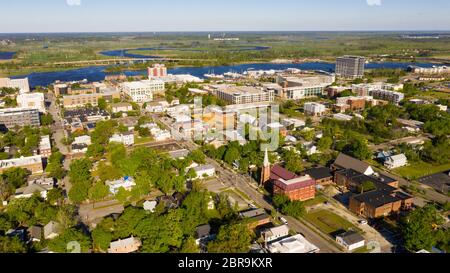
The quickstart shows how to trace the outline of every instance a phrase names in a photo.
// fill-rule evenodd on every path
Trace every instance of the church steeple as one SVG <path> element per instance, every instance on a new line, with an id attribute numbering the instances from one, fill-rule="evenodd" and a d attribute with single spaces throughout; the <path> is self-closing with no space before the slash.
<path id="1" fill-rule="evenodd" d="M 261 172 L 261 179 L 260 184 L 263 185 L 269 181 L 270 179 L 271 169 L 268 152 L 268 151 L 266 147 L 262 171 Z"/>
<path id="2" fill-rule="evenodd" d="M 268 151 L 266 147 L 264 161 L 263 166 L 266 167 L 270 167 L 270 163 L 268 153 Z"/>

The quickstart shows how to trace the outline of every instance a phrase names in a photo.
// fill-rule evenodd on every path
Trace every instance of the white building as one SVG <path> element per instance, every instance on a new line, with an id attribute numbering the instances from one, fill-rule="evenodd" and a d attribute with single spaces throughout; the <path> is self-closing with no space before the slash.
<path id="1" fill-rule="evenodd" d="M 127 103 L 116 103 L 111 105 L 113 114 L 114 113 L 127 112 L 134 110 L 131 104 Z"/>
<path id="2" fill-rule="evenodd" d="M 282 225 L 280 226 L 271 228 L 262 233 L 263 238 L 266 243 L 273 242 L 271 241 L 277 240 L 281 238 L 289 236 L 289 227 L 286 225 Z"/>
<path id="3" fill-rule="evenodd" d="M 304 110 L 305 114 L 316 116 L 320 116 L 324 114 L 325 113 L 327 109 L 326 109 L 325 105 L 319 103 L 313 102 L 308 102 L 304 104 Z"/>
<path id="4" fill-rule="evenodd" d="M 153 200 L 154 201 L 148 201 L 148 200 L 144 202 L 143 206 L 144 210 L 149 211 L 153 213 L 157 205 L 157 202 Z"/>
<path id="5" fill-rule="evenodd" d="M 51 145 L 50 136 L 46 135 L 48 136 L 42 136 L 39 145 L 39 154 L 44 158 L 49 158 L 52 153 L 52 149 Z"/>
<path id="6" fill-rule="evenodd" d="M 91 139 L 92 138 L 88 135 L 82 135 L 84 136 L 79 136 L 74 138 L 74 142 L 71 144 L 84 144 L 88 145 L 88 146 L 92 144 Z"/>
<path id="7" fill-rule="evenodd" d="M 17 101 L 18 107 L 23 108 L 31 108 L 38 109 L 40 113 L 41 112 L 44 113 L 46 112 L 44 94 L 42 93 L 25 93 L 18 95 L 16 99 Z"/>
<path id="8" fill-rule="evenodd" d="M 134 102 L 141 103 L 149 102 L 153 100 L 155 94 L 164 92 L 165 88 L 164 82 L 160 80 L 146 80 L 142 81 L 126 82 L 119 85 L 122 92 L 133 100 Z"/>
<path id="9" fill-rule="evenodd" d="M 1 78 L 0 79 L 0 88 L 2 87 L 13 88 L 17 88 L 21 91 L 18 92 L 21 94 L 30 92 L 30 88 L 28 78 L 19 79 Z"/>
<path id="10" fill-rule="evenodd" d="M 398 104 L 403 100 L 405 96 L 403 93 L 392 91 L 380 89 L 375 89 L 377 90 L 371 90 L 369 91 L 369 95 L 376 99 L 379 99 L 388 101 L 394 104 Z"/>
<path id="11" fill-rule="evenodd" d="M 113 181 L 108 181 L 105 183 L 108 187 L 109 186 L 110 191 L 113 195 L 117 194 L 120 188 L 122 188 L 128 191 L 131 191 L 134 186 L 136 186 L 136 183 L 135 183 L 133 178 L 129 177 L 124 177 L 124 178 Z"/>
<path id="12" fill-rule="evenodd" d="M 197 166 L 193 168 L 195 171 L 197 176 L 193 179 L 202 179 L 208 177 L 212 177 L 216 175 L 216 171 L 214 166 L 210 165 L 200 165 L 202 166 Z"/>
<path id="13" fill-rule="evenodd" d="M 405 166 L 408 164 L 407 158 L 404 154 L 401 154 L 397 155 L 391 156 L 385 159 L 384 166 L 390 169 L 393 169 Z"/>
<path id="14" fill-rule="evenodd" d="M 43 173 L 42 157 L 41 155 L 37 155 L 37 156 L 26 157 L 16 158 L 4 160 L 0 160 L 0 172 L 2 172 L 7 169 L 12 168 L 23 168 L 27 169 L 33 173 L 31 174 L 39 174 Z"/>
<path id="15" fill-rule="evenodd" d="M 333 117 L 334 119 L 342 121 L 350 121 L 354 118 L 352 116 L 340 113 L 336 114 L 334 114 Z"/>
<path id="16" fill-rule="evenodd" d="M 130 133 L 119 134 L 115 134 L 111 137 L 109 141 L 112 142 L 116 142 L 124 144 L 126 146 L 130 146 L 134 145 L 135 141 L 134 132 L 128 132 Z"/>
<path id="17" fill-rule="evenodd" d="M 270 244 L 267 247 L 270 253 L 319 253 L 319 248 L 308 241 L 301 235 L 297 233 L 297 235 L 290 237 L 284 239 Z"/>
<path id="18" fill-rule="evenodd" d="M 358 233 L 353 231 L 349 231 L 342 234 L 336 236 L 336 242 L 342 246 L 348 251 L 352 251 L 359 248 L 363 247 L 365 244 L 365 239 Z"/>
<path id="19" fill-rule="evenodd" d="M 142 245 L 142 242 L 137 238 L 131 237 L 126 239 L 122 240 L 115 241 L 110 243 L 110 246 L 108 250 L 108 253 L 114 253 L 121 254 L 137 252 Z"/>

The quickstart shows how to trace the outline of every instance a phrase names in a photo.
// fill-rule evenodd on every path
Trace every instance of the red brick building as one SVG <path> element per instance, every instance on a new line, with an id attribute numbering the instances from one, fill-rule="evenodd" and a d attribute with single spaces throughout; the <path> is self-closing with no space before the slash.
<path id="1" fill-rule="evenodd" d="M 285 169 L 280 166 L 276 165 L 271 170 L 270 180 L 272 181 L 273 185 L 273 193 L 274 195 L 278 194 L 285 195 L 293 201 L 304 201 L 315 198 L 316 188 L 316 183 L 314 179 L 309 175 L 299 176 Z"/>

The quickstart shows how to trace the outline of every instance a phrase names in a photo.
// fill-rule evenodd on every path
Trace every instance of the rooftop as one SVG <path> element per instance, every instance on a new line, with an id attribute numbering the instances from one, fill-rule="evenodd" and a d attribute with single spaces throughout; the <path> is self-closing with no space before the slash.
<path id="1" fill-rule="evenodd" d="M 360 242 L 365 240 L 363 236 L 362 236 L 358 233 L 354 231 L 348 231 L 337 236 L 337 237 L 343 238 L 341 239 L 348 245 L 352 245 Z"/>
<path id="2" fill-rule="evenodd" d="M 326 178 L 333 177 L 333 174 L 332 174 L 330 169 L 325 167 L 320 167 L 318 168 L 309 169 L 304 172 L 309 175 L 316 180 L 320 180 Z"/>
<path id="3" fill-rule="evenodd" d="M 390 203 L 396 202 L 401 200 L 401 199 L 391 195 L 391 194 L 385 191 L 381 190 L 376 190 L 378 191 L 371 191 L 352 197 L 356 200 L 363 203 L 369 204 L 373 207 L 377 208 Z"/>
<path id="4" fill-rule="evenodd" d="M 42 165 L 42 158 L 40 155 L 36 155 L 38 156 L 25 157 L 10 159 L 4 160 L 0 160 L 0 168 L 6 168 L 17 167 L 35 164 L 41 163 Z"/>
<path id="5" fill-rule="evenodd" d="M 269 245 L 269 251 L 272 253 L 315 253 L 319 251 L 319 249 L 314 245 L 305 239 L 302 235 L 298 234 L 297 235 L 278 241 Z"/>

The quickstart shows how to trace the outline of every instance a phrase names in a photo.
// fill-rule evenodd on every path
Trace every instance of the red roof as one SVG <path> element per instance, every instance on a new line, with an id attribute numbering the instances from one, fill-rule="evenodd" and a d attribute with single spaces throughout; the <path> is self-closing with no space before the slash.
<path id="1" fill-rule="evenodd" d="M 276 165 L 272 167 L 270 176 L 271 180 L 279 180 L 280 178 L 287 181 L 298 177 L 297 175 L 289 171 L 278 165 Z"/>

